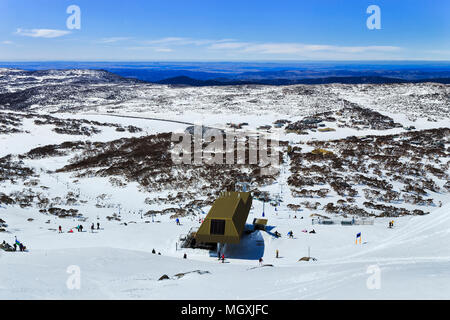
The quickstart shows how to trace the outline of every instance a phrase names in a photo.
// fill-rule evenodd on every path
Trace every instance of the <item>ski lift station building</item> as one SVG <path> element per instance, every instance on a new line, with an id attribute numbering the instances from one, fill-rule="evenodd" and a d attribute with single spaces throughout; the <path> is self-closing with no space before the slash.
<path id="1" fill-rule="evenodd" d="M 196 242 L 207 243 L 224 243 L 236 244 L 240 242 L 252 203 L 252 197 L 250 192 L 222 192 L 219 197 L 214 202 L 209 212 L 201 225 L 195 235 Z"/>

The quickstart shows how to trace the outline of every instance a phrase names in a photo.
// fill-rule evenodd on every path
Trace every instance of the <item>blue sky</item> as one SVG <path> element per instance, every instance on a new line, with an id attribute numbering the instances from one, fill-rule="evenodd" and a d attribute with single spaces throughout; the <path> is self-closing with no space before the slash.
<path id="1" fill-rule="evenodd" d="M 343 0 L 292 1 L 284 0 L 229 0 L 225 1 L 205 0 L 129 0 L 125 1 L 107 0 L 0 0 L 0 61 L 76 60 L 81 61 L 204 61 L 321 60 L 450 60 L 450 0 L 389 0 L 385 1 Z M 81 10 L 81 29 L 67 29 L 66 21 L 69 16 L 65 11 L 69 5 L 77 5 Z M 381 11 L 381 29 L 369 30 L 366 25 L 366 19 L 371 15 L 365 12 L 369 5 L 377 5 Z"/>

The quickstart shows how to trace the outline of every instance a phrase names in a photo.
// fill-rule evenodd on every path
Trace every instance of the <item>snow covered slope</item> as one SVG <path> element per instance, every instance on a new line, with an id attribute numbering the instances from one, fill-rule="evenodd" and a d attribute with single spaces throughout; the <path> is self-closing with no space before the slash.
<path id="1" fill-rule="evenodd" d="M 399 222 L 395 229 L 389 230 L 393 235 L 386 237 L 386 227 L 384 222 L 362 229 L 365 244 L 354 245 L 354 233 L 362 230 L 351 227 L 314 227 L 318 234 L 299 234 L 297 239 L 272 239 L 265 233 L 264 263 L 270 263 L 274 266 L 258 267 L 257 260 L 237 259 L 229 258 L 225 264 L 220 263 L 213 257 L 197 255 L 188 251 L 188 259 L 180 259 L 184 251 L 176 251 L 160 239 L 164 234 L 172 234 L 176 226 L 172 223 L 149 224 L 142 233 L 143 226 L 136 225 L 125 231 L 108 225 L 97 233 L 56 234 L 42 230 L 31 238 L 35 243 L 41 238 L 42 248 L 32 248 L 30 253 L 3 253 L 0 258 L 1 276 L 0 297 L 8 299 L 40 298 L 89 299 L 133 299 L 137 298 L 166 299 L 399 299 L 448 299 L 450 282 L 450 254 L 447 246 L 450 231 L 449 204 L 428 216 Z M 303 224 L 270 214 L 269 219 L 281 227 L 283 235 L 290 228 L 311 228 L 310 222 Z M 73 264 L 81 269 L 81 289 L 69 290 L 66 285 L 70 275 L 65 271 Z M 375 265 L 380 269 L 380 289 L 367 288 L 367 282 Z M 299 257 L 306 255 L 307 249 L 306 245 L 310 245 L 312 254 L 318 261 L 298 262 Z M 149 250 L 155 246 L 163 255 L 150 254 Z M 198 270 L 202 271 L 187 274 L 179 279 L 174 275 Z M 280 259 L 274 259 L 275 248 L 280 250 Z M 167 275 L 172 279 L 157 281 L 163 274 Z M 133 234 L 139 237 L 132 237 L 126 235 Z"/>
<path id="2" fill-rule="evenodd" d="M 283 87 L 249 86 L 178 88 L 129 81 L 101 71 L 53 71 L 30 73 L 14 70 L 0 70 L 0 242 L 14 243 L 15 237 L 26 245 L 28 252 L 0 252 L 0 298 L 7 299 L 391 299 L 449 299 L 450 293 L 450 200 L 449 86 L 435 84 L 287 86 Z M 233 125 L 245 123 L 242 133 L 266 132 L 280 140 L 282 160 L 275 174 L 263 179 L 254 166 L 177 166 L 170 162 L 170 133 L 183 131 L 193 122 L 234 132 Z M 260 195 L 265 194 L 272 200 L 264 204 L 255 198 L 247 223 L 263 216 L 268 219 L 268 230 L 245 235 L 239 245 L 230 245 L 225 248 L 226 263 L 219 263 L 215 252 L 198 249 L 181 249 L 179 239 L 200 224 L 218 192 L 234 188 L 237 177 L 249 177 L 251 190 Z M 69 285 L 73 268 L 80 271 L 81 288 L 71 290 Z M 367 224 L 342 225 L 340 221 L 353 219 Z M 337 222 L 331 225 L 317 224 L 317 217 Z M 357 233 L 362 233 L 362 244 L 354 242 Z M 84 225 L 84 232 L 77 232 L 75 226 Z M 258 266 L 261 256 L 267 266 Z M 307 256 L 314 257 L 309 261 L 298 261 Z M 392 219 L 395 228 L 386 227 Z M 294 238 L 286 237 L 292 229 Z M 174 224 L 177 216 L 182 225 Z M 170 278 L 158 281 L 164 274 Z M 282 238 L 273 237 L 275 230 Z"/>

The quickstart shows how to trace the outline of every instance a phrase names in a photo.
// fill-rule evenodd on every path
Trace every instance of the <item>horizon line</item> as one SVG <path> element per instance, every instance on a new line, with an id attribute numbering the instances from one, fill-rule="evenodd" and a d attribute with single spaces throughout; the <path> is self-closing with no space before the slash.
<path id="1" fill-rule="evenodd" d="M 433 62 L 450 63 L 450 60 L 434 59 L 387 59 L 357 60 L 351 59 L 345 60 L 272 60 L 229 60 L 213 59 L 191 60 L 115 60 L 44 60 L 44 59 L 31 60 L 0 60 L 0 63 L 44 63 L 48 62 L 85 63 L 161 63 L 208 63 L 212 62 L 229 63 L 305 63 L 309 62 L 318 63 L 335 63 L 358 62 Z"/>

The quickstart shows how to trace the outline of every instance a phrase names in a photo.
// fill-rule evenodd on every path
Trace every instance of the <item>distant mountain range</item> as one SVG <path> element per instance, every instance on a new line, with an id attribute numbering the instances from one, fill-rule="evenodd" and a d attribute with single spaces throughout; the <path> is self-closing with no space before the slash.
<path id="1" fill-rule="evenodd" d="M 42 70 L 62 70 L 77 69 L 104 70 L 129 79 L 134 79 L 148 82 L 175 85 L 197 86 L 253 84 L 275 85 L 340 83 L 349 84 L 365 83 L 370 84 L 389 83 L 434 82 L 449 84 L 450 75 L 450 61 L 355 61 L 335 62 L 331 61 L 277 62 L 71 62 L 66 62 L 0 62 L 0 67 L 15 68 L 31 71 Z"/>
<path id="2" fill-rule="evenodd" d="M 327 110 L 335 107 L 351 97 L 391 108 L 407 108 L 414 103 L 430 115 L 448 112 L 448 86 L 436 83 L 413 83 L 417 82 L 432 82 L 450 83 L 449 78 L 444 79 L 408 80 L 383 77 L 332 77 L 301 79 L 270 79 L 240 80 L 218 79 L 202 80 L 184 76 L 175 77 L 155 82 L 149 82 L 133 78 L 126 78 L 104 70 L 80 69 L 60 69 L 29 71 L 20 69 L 0 68 L 0 109 L 25 110 L 42 110 L 48 112 L 72 112 L 94 110 L 103 112 L 125 108 L 132 110 L 150 110 L 154 112 L 169 110 L 176 112 L 185 105 L 213 112 L 222 110 L 253 110 L 264 106 L 268 110 L 275 107 L 282 111 L 298 105 L 314 108 L 318 105 Z M 273 85 L 271 90 L 258 90 L 258 84 Z M 306 86 L 284 86 L 282 85 L 297 84 L 313 84 Z M 186 86 L 193 86 L 188 91 L 178 89 Z M 333 82 L 333 85 L 325 86 L 313 85 Z M 352 85 L 355 83 L 366 83 L 366 86 Z M 203 90 L 204 86 L 210 86 L 208 91 Z M 230 86 L 223 90 L 224 85 Z M 379 100 L 382 95 L 385 100 Z"/>
<path id="3" fill-rule="evenodd" d="M 178 76 L 155 82 L 154 83 L 178 86 L 215 86 L 238 85 L 283 85 L 306 84 L 328 84 L 332 83 L 349 84 L 379 84 L 402 83 L 413 83 L 430 82 L 446 84 L 450 84 L 450 78 L 436 78 L 411 80 L 395 78 L 372 76 L 335 77 L 314 78 L 302 79 L 267 79 L 245 80 L 230 80 L 226 79 L 216 80 L 201 80 L 192 78 L 185 76 Z"/>

